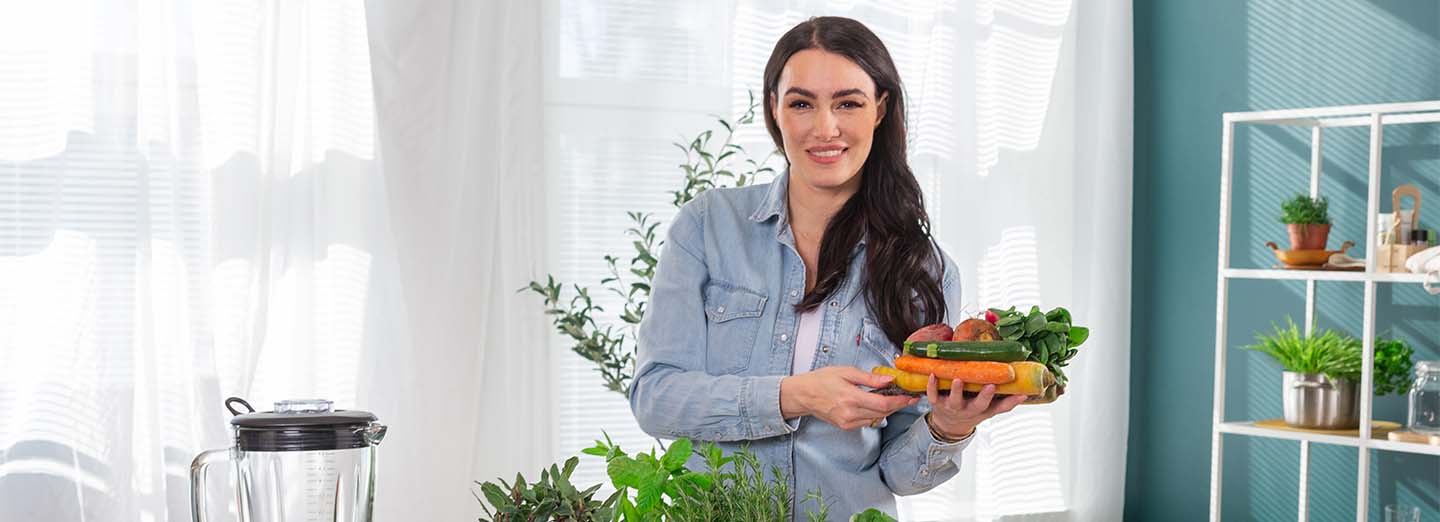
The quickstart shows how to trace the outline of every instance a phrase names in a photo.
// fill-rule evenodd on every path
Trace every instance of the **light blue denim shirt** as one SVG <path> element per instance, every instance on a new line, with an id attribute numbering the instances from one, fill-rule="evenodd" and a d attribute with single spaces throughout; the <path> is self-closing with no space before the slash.
<path id="1" fill-rule="evenodd" d="M 922 494 L 956 474 L 960 453 L 969 441 L 946 444 L 933 439 L 924 417 L 929 405 L 923 400 L 890 416 L 878 426 L 846 431 L 812 417 L 783 420 L 779 402 L 780 380 L 791 373 L 799 316 L 794 309 L 805 290 L 805 267 L 795 247 L 786 204 L 786 174 L 771 183 L 740 188 L 708 190 L 683 207 L 671 225 L 654 280 L 649 305 L 638 333 L 638 367 L 629 402 L 640 426 L 652 436 L 717 442 L 729 452 L 744 444 L 767 465 L 777 466 L 789 479 L 797 519 L 815 504 L 802 502 L 807 491 L 820 490 L 836 520 L 846 520 L 854 513 L 874 507 L 895 515 L 894 495 Z M 813 368 L 850 365 L 867 371 L 875 366 L 892 364 L 900 349 L 888 339 L 870 311 L 863 292 L 864 240 L 851 259 L 847 279 L 825 303 Z M 939 251 L 944 262 L 943 289 L 948 323 L 958 322 L 961 284 L 953 261 Z M 703 469 L 703 460 L 691 459 L 691 469 Z"/>

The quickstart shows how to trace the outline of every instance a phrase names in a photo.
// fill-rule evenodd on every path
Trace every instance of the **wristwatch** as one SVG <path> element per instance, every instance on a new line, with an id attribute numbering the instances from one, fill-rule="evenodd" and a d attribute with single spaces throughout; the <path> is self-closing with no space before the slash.
<path id="1" fill-rule="evenodd" d="M 970 431 L 963 436 L 957 439 L 953 439 L 944 435 L 937 430 L 936 429 L 931 421 L 930 413 L 927 412 L 925 418 L 930 433 L 934 439 L 942 443 L 951 444 L 961 442 L 971 437 L 977 429 L 973 427 Z"/>

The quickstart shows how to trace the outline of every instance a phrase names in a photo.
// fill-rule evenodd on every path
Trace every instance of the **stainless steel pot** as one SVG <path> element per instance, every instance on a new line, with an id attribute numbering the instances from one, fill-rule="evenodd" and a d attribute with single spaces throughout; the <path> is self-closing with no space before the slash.
<path id="1" fill-rule="evenodd" d="M 1343 379 L 1332 379 L 1322 374 L 1285 371 L 1282 386 L 1284 418 L 1286 424 L 1293 427 L 1316 429 L 1353 429 L 1359 426 L 1359 414 L 1358 387 L 1354 381 Z"/>

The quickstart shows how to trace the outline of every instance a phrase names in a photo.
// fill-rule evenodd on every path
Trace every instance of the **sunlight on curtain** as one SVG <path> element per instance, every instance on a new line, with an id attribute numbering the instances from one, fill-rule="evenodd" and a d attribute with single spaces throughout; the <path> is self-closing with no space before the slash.
<path id="1" fill-rule="evenodd" d="M 373 164 L 375 122 L 363 4 L 351 2 L 198 2 L 192 0 L 0 2 L 0 372 L 0 520 L 92 521 L 188 519 L 188 465 L 198 451 L 225 445 L 224 395 L 249 393 L 258 407 L 275 398 L 323 394 L 342 407 L 355 407 L 363 348 L 373 332 L 365 329 L 367 314 L 393 310 L 397 296 L 373 297 L 379 257 L 388 240 L 378 170 Z"/>
<path id="2" fill-rule="evenodd" d="M 10 2 L 0 10 L 6 14 L 0 17 L 0 72 L 0 129 L 0 161 L 18 161 L 52 156 L 64 150 L 68 131 L 92 131 L 94 126 L 94 104 L 89 92 L 93 82 L 92 39 L 93 3 L 85 0 L 57 0 L 52 2 Z"/>
<path id="3" fill-rule="evenodd" d="M 979 153 L 978 171 L 985 176 L 997 164 L 1002 150 L 1029 151 L 1037 147 L 1050 101 L 1052 85 L 1071 8 L 1071 0 L 1031 0 L 1018 2 L 983 0 L 976 3 L 975 21 L 979 26 L 975 52 L 975 99 Z"/>

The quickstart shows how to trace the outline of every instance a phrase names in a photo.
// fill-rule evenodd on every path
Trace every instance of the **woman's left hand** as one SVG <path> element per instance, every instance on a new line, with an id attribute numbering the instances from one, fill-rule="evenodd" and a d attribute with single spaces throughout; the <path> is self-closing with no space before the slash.
<path id="1" fill-rule="evenodd" d="M 967 399 L 962 391 L 964 387 L 963 382 L 958 379 L 953 380 L 951 384 L 952 393 L 942 398 L 939 394 L 937 377 L 930 375 L 927 387 L 927 397 L 932 407 L 929 419 L 930 426 L 948 438 L 959 439 L 967 437 L 977 425 L 989 418 L 1009 411 L 1025 401 L 1029 397 L 1022 395 L 1009 396 L 994 402 L 995 385 L 985 385 L 975 398 Z"/>

